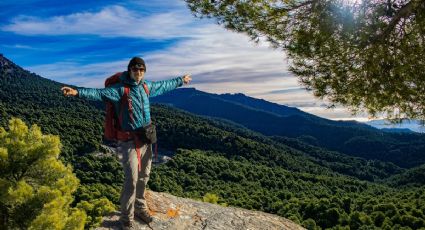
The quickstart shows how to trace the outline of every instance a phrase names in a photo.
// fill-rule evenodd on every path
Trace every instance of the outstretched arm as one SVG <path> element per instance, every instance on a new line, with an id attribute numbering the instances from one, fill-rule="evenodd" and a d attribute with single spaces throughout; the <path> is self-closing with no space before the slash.
<path id="1" fill-rule="evenodd" d="M 89 88 L 82 88 L 74 89 L 70 87 L 65 87 L 60 88 L 63 92 L 64 96 L 78 96 L 78 97 L 90 100 L 99 101 L 103 101 L 107 100 L 112 101 L 119 101 L 120 97 L 119 90 L 119 88 L 113 87 L 109 87 L 101 89 Z"/>
<path id="2" fill-rule="evenodd" d="M 182 77 L 175 78 L 173 79 L 160 81 L 156 82 L 152 82 L 151 86 L 150 87 L 150 97 L 154 97 L 177 88 L 178 87 L 182 86 L 184 84 L 189 84 L 192 79 L 190 75 L 188 74 L 187 74 Z"/>

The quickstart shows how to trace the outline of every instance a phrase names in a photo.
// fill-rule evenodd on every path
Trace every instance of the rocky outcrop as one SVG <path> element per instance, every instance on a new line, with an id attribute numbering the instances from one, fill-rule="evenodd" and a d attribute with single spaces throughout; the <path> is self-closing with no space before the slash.
<path id="1" fill-rule="evenodd" d="M 239 208 L 221 206 L 189 199 L 176 197 L 166 193 L 160 193 L 148 191 L 146 195 L 151 214 L 154 216 L 154 221 L 148 225 L 136 219 L 136 229 L 155 229 L 153 230 L 166 229 L 182 230 L 191 229 L 239 229 L 243 230 L 248 229 L 262 229 L 266 230 L 277 229 L 281 229 L 296 230 L 304 228 L 284 218 L 279 216 L 257 211 L 252 211 Z M 105 217 L 101 227 L 97 228 L 99 230 L 116 229 L 120 229 L 119 214 L 117 211 L 110 216 Z"/>

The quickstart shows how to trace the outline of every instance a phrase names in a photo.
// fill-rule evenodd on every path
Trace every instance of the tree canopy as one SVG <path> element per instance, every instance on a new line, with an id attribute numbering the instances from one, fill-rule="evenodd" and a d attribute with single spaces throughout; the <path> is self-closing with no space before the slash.
<path id="1" fill-rule="evenodd" d="M 82 201 L 72 208 L 73 194 L 79 186 L 79 180 L 72 172 L 72 168 L 63 164 L 58 158 L 61 148 L 61 144 L 58 136 L 42 134 L 40 127 L 34 125 L 28 128 L 22 120 L 14 118 L 9 121 L 9 130 L 0 127 L 0 229 L 84 229 L 84 227 L 97 227 L 101 220 L 101 216 L 113 210 L 113 206 L 108 199 L 93 199 L 89 201 Z"/>
<path id="2" fill-rule="evenodd" d="M 58 136 L 48 135 L 43 135 L 39 127 L 35 125 L 29 128 L 19 119 L 11 119 L 9 122 L 9 132 L 0 127 L 0 205 L 1 213 L 0 226 L 3 229 L 13 228 L 48 229 L 83 229 L 86 217 L 85 211 L 70 208 L 69 206 L 73 199 L 71 194 L 76 190 L 79 183 L 78 179 L 72 174 L 71 168 L 64 165 L 57 159 L 60 152 L 60 142 Z"/>
<path id="3" fill-rule="evenodd" d="M 256 0 L 249 1 L 240 0 L 185 0 L 196 17 L 212 17 L 228 29 L 246 34 L 256 41 L 264 38 L 276 48 L 283 49 L 290 59 L 290 70 L 298 76 L 300 83 L 313 92 L 315 96 L 328 99 L 331 107 L 340 103 L 355 112 L 365 111 L 372 115 L 383 113 L 389 118 L 414 118 L 425 119 L 425 38 L 425 2 L 420 0 L 375 0 L 371 1 L 349 0 Z"/>

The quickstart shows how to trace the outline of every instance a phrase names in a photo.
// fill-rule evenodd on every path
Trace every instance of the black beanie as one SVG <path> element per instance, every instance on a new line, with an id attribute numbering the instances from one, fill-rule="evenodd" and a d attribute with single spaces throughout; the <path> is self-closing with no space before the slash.
<path id="1" fill-rule="evenodd" d="M 130 68 L 134 66 L 140 67 L 143 66 L 145 70 L 146 73 L 146 67 L 145 63 L 143 59 L 139 57 L 133 57 L 130 61 L 128 65 L 128 71 L 130 71 Z"/>

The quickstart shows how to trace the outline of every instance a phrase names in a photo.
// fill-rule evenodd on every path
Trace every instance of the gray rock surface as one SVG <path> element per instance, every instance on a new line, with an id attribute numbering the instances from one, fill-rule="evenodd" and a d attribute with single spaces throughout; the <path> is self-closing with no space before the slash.
<path id="1" fill-rule="evenodd" d="M 154 221 L 148 225 L 140 220 L 136 219 L 136 229 L 152 229 L 156 230 L 169 229 L 177 230 L 196 229 L 218 229 L 223 230 L 238 229 L 242 230 L 255 229 L 262 229 L 266 230 L 279 229 L 296 230 L 304 228 L 296 224 L 291 221 L 279 216 L 257 211 L 252 211 L 239 208 L 229 207 L 225 207 L 218 205 L 197 201 L 185 198 L 181 198 L 165 193 L 160 193 L 148 191 L 146 195 L 150 211 L 154 218 Z M 120 229 L 119 216 L 119 211 L 109 216 L 105 217 L 101 227 L 97 228 L 99 230 Z"/>

